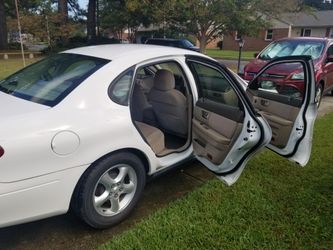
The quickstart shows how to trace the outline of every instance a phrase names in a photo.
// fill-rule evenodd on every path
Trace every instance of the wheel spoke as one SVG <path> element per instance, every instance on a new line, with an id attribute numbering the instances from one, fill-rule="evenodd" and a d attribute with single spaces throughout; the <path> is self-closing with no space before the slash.
<path id="1" fill-rule="evenodd" d="M 100 196 L 95 196 L 94 201 L 96 207 L 101 207 L 108 199 L 109 195 L 109 191 L 105 190 Z"/>
<path id="2" fill-rule="evenodd" d="M 115 198 L 116 197 L 112 197 L 110 198 L 111 206 L 111 211 L 114 212 L 118 212 L 120 206 L 119 201 L 119 197 Z"/>
<path id="3" fill-rule="evenodd" d="M 131 181 L 130 183 L 126 184 L 123 185 L 123 191 L 122 193 L 128 194 L 134 191 L 135 187 L 134 183 Z"/>
<path id="4" fill-rule="evenodd" d="M 116 183 L 114 179 L 112 179 L 110 175 L 108 174 L 110 173 L 105 173 L 100 180 L 100 184 L 102 184 L 108 191 L 110 188 L 111 184 L 115 184 Z"/>
<path id="5" fill-rule="evenodd" d="M 119 169 L 119 173 L 117 177 L 114 179 L 117 183 L 119 182 L 123 182 L 128 173 L 128 167 L 120 167 Z"/>

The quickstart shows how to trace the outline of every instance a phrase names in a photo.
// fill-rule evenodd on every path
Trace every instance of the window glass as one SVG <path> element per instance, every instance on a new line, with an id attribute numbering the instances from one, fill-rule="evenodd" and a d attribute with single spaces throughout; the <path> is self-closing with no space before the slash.
<path id="1" fill-rule="evenodd" d="M 151 69 L 147 67 L 146 68 L 142 68 L 137 71 L 136 76 L 137 79 L 143 79 L 147 77 L 153 77 L 154 73 L 155 72 Z"/>
<path id="2" fill-rule="evenodd" d="M 50 106 L 53 106 L 57 104 L 83 81 L 89 76 L 104 65 L 110 61 L 108 60 L 81 55 L 61 53 L 38 62 L 16 73 L 1 81 L 0 82 L 0 91 L 30 101 Z"/>
<path id="3" fill-rule="evenodd" d="M 182 42 L 185 47 L 194 47 L 194 45 L 189 41 L 185 39 L 183 39 Z"/>
<path id="4" fill-rule="evenodd" d="M 231 87 L 230 83 L 223 74 L 219 71 L 206 65 L 194 62 L 190 62 L 190 66 L 191 70 L 196 77 L 196 82 L 199 89 L 199 96 L 205 98 L 228 105 L 239 107 L 239 99 L 233 88 Z"/>
<path id="5" fill-rule="evenodd" d="M 241 39 L 242 37 L 237 30 L 235 33 L 235 40 L 237 40 L 237 41 Z"/>
<path id="6" fill-rule="evenodd" d="M 272 40 L 273 36 L 273 30 L 272 29 L 268 29 L 267 31 L 266 29 L 266 35 L 265 40 Z"/>
<path id="7" fill-rule="evenodd" d="M 327 54 L 328 56 L 332 56 L 333 54 L 333 45 L 331 45 L 328 49 Z"/>
<path id="8" fill-rule="evenodd" d="M 301 36 L 306 37 L 310 37 L 311 35 L 311 29 L 302 29 L 301 32 Z"/>
<path id="9" fill-rule="evenodd" d="M 273 65 L 267 69 L 255 80 L 250 84 L 249 88 L 253 90 L 269 93 L 273 96 L 284 96 L 292 99 L 297 102 L 301 104 L 305 93 L 304 78 L 304 66 L 300 63 L 281 63 L 279 64 Z"/>
<path id="10" fill-rule="evenodd" d="M 285 56 L 300 55 L 309 55 L 314 59 L 315 59 L 319 58 L 323 51 L 324 47 L 325 47 L 324 42 L 319 41 L 289 40 L 285 40 L 281 41 L 275 42 L 270 45 L 260 54 L 259 58 L 265 60 L 270 60 L 276 58 Z"/>
<path id="11" fill-rule="evenodd" d="M 133 75 L 134 72 L 133 69 L 129 69 L 118 77 L 116 79 L 111 85 L 111 87 L 109 93 L 111 99 L 115 102 L 122 105 L 126 105 L 128 104 L 128 100 L 129 92 L 131 87 Z"/>
<path id="12" fill-rule="evenodd" d="M 173 62 L 170 62 L 166 63 L 162 63 L 155 66 L 159 69 L 165 69 L 170 71 L 174 74 L 181 76 L 182 75 L 182 71 L 181 70 L 177 64 Z"/>

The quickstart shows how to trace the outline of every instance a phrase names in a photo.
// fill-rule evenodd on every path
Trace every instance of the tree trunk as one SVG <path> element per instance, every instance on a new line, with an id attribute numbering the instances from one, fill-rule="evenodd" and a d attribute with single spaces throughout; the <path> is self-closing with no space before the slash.
<path id="1" fill-rule="evenodd" d="M 96 0 L 89 0 L 88 7 L 87 27 L 87 35 L 88 41 L 92 42 L 96 41 Z"/>
<path id="2" fill-rule="evenodd" d="M 7 49 L 8 47 L 8 38 L 7 29 L 6 18 L 5 11 L 4 0 L 0 0 L 0 49 Z"/>
<path id="3" fill-rule="evenodd" d="M 58 0 L 58 13 L 61 14 L 61 20 L 62 24 L 65 24 L 67 22 L 68 18 L 68 9 L 67 0 Z"/>
<path id="4" fill-rule="evenodd" d="M 200 51 L 201 53 L 205 53 L 207 41 L 207 37 L 204 35 L 203 35 L 197 40 L 199 40 L 200 46 Z"/>

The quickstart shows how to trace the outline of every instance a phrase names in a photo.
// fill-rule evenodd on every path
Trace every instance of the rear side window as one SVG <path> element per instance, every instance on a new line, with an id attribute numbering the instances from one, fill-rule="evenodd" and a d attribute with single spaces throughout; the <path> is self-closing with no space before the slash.
<path id="1" fill-rule="evenodd" d="M 0 82 L 0 91 L 4 92 L 10 95 L 41 104 L 51 106 L 58 104 L 62 100 L 82 82 L 88 77 L 104 65 L 109 62 L 109 60 L 82 55 L 62 53 L 45 59 L 25 68 L 18 72 L 1 81 Z"/>
<path id="2" fill-rule="evenodd" d="M 109 95 L 112 100 L 117 103 L 121 105 L 128 105 L 128 100 L 129 94 L 133 79 L 134 69 L 135 68 L 132 68 L 127 70 L 118 76 L 112 83 L 109 89 Z"/>

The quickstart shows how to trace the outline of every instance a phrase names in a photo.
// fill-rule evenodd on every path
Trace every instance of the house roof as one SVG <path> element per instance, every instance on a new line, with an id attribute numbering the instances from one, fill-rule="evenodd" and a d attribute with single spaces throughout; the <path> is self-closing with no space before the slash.
<path id="1" fill-rule="evenodd" d="M 279 19 L 284 21 L 295 27 L 325 27 L 332 26 L 333 28 L 333 10 L 327 10 L 325 11 L 318 11 L 314 13 L 303 13 L 305 12 L 297 13 L 286 13 L 282 15 Z"/>

